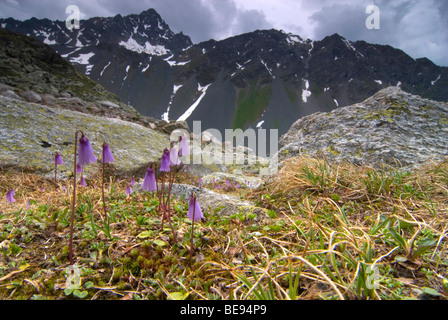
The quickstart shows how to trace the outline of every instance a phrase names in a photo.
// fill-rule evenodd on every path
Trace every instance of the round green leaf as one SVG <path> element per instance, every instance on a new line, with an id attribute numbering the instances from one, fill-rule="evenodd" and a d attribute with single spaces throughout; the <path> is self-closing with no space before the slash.
<path id="1" fill-rule="evenodd" d="M 146 238 L 152 237 L 153 232 L 151 231 L 144 231 L 137 235 L 138 239 L 139 238 L 145 239 Z"/>
<path id="2" fill-rule="evenodd" d="M 74 289 L 73 295 L 81 299 L 85 298 L 87 296 L 88 292 L 86 291 L 80 291 L 76 289 L 75 291 Z"/>

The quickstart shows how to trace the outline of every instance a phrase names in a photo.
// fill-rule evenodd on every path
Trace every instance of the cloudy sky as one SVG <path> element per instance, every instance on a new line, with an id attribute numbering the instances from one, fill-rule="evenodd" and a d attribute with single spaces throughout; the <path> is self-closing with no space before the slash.
<path id="1" fill-rule="evenodd" d="M 194 43 L 211 39 L 219 40 L 234 35 L 259 29 L 280 29 L 314 40 L 319 40 L 334 33 L 338 33 L 351 41 L 364 40 L 371 43 L 388 44 L 404 51 L 414 58 L 427 57 L 435 63 L 442 66 L 448 66 L 448 0 L 275 0 L 105 0 L 0 0 L 0 18 L 12 17 L 22 20 L 32 17 L 64 20 L 68 17 L 64 9 L 69 5 L 77 5 L 81 12 L 81 19 L 97 16 L 113 16 L 119 13 L 123 15 L 139 12 L 154 7 L 175 33 L 181 31 L 190 37 Z M 366 22 L 373 12 L 366 13 L 366 8 L 373 4 L 379 9 L 379 29 L 367 29 Z"/>

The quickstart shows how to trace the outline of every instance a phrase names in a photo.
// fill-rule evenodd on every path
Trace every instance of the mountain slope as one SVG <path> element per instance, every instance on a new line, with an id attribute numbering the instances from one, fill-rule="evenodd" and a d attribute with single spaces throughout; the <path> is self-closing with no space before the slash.
<path id="1" fill-rule="evenodd" d="M 180 33 L 175 35 L 155 10 L 150 9 L 137 15 L 117 16 L 109 18 L 93 18 L 81 21 L 79 30 L 66 30 L 62 22 L 32 19 L 21 22 L 11 19 L 0 20 L 2 27 L 29 34 L 49 44 L 80 70 L 115 94 L 124 102 L 135 107 L 140 113 L 160 119 L 186 120 L 191 127 L 193 120 L 202 120 L 202 129 L 213 128 L 217 129 L 258 127 L 279 129 L 280 135 L 286 132 L 295 120 L 315 112 L 326 111 L 360 102 L 380 90 L 389 86 L 400 86 L 405 91 L 439 101 L 448 101 L 448 68 L 437 66 L 427 59 L 413 59 L 400 50 L 387 46 L 370 44 L 363 41 L 351 42 L 336 34 L 327 37 L 319 41 L 304 40 L 299 36 L 276 30 L 258 30 L 219 41 L 211 40 L 193 45 L 188 37 Z"/>

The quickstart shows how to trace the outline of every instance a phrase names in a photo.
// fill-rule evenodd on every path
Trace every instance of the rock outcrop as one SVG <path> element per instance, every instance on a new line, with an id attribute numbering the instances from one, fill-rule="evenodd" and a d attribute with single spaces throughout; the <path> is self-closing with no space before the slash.
<path id="1" fill-rule="evenodd" d="M 337 109 L 327 113 L 316 113 L 300 119 L 293 124 L 287 133 L 282 136 L 279 142 L 279 160 L 302 153 L 314 156 L 324 155 L 329 161 L 340 161 L 345 160 L 358 164 L 363 164 L 377 166 L 384 164 L 394 166 L 415 166 L 430 160 L 440 160 L 448 155 L 448 103 L 434 101 L 404 92 L 398 87 L 388 87 L 362 102 L 354 105 Z"/>
<path id="2" fill-rule="evenodd" d="M 74 135 L 77 130 L 82 130 L 89 139 L 99 160 L 101 159 L 101 147 L 104 140 L 108 143 L 115 157 L 114 166 L 117 174 L 122 175 L 130 174 L 154 161 L 159 160 L 164 148 L 169 146 L 169 136 L 141 125 L 117 119 L 95 116 L 70 110 L 54 108 L 40 104 L 32 103 L 0 96 L 0 165 L 4 168 L 13 167 L 17 169 L 25 169 L 51 177 L 54 169 L 54 153 L 59 151 L 65 163 L 58 167 L 60 177 L 66 177 L 72 174 L 73 164 Z M 86 170 L 91 172 L 96 168 L 87 166 Z"/>

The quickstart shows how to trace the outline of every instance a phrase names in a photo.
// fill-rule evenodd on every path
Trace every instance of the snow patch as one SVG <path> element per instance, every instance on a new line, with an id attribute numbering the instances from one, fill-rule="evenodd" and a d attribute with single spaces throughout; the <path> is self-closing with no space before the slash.
<path id="1" fill-rule="evenodd" d="M 357 50 L 349 40 L 345 39 L 342 38 L 341 40 L 345 43 L 347 47 L 363 57 L 365 56 Z"/>
<path id="2" fill-rule="evenodd" d="M 307 103 L 308 97 L 309 97 L 311 96 L 311 92 L 308 90 L 309 86 L 309 82 L 308 80 L 304 80 L 305 82 L 305 89 L 302 90 L 302 101 L 305 103 Z"/>
<path id="3" fill-rule="evenodd" d="M 296 43 L 303 43 L 304 41 L 299 37 L 295 35 L 289 34 L 287 38 L 286 37 L 286 42 L 287 40 L 288 44 L 293 45 Z"/>
<path id="4" fill-rule="evenodd" d="M 313 50 L 314 46 L 314 41 L 312 41 L 310 42 L 311 46 L 311 47 L 308 52 L 308 55 L 310 55 L 312 50 Z"/>
<path id="5" fill-rule="evenodd" d="M 171 66 L 182 66 L 187 64 L 191 62 L 191 60 L 184 62 L 170 61 L 170 59 L 174 57 L 173 53 L 171 56 L 163 60 L 165 61 Z"/>
<path id="6" fill-rule="evenodd" d="M 126 48 L 126 49 L 140 53 L 148 53 L 146 54 L 161 56 L 166 54 L 169 53 L 169 49 L 168 51 L 164 46 L 159 45 L 155 45 L 155 46 L 146 41 L 144 45 L 140 45 L 131 35 L 127 42 L 122 41 L 118 44 Z"/>
<path id="7" fill-rule="evenodd" d="M 123 80 L 123 82 L 127 79 L 128 75 L 128 72 L 130 68 L 130 65 L 127 65 L 126 70 L 126 74 Z"/>
<path id="8" fill-rule="evenodd" d="M 201 87 L 198 83 L 198 90 L 202 92 L 201 96 L 188 108 L 184 114 L 177 119 L 177 121 L 185 121 L 192 113 L 199 104 L 205 95 L 208 88 L 211 84 Z"/>
<path id="9" fill-rule="evenodd" d="M 262 60 L 261 61 L 261 62 L 265 67 L 273 79 L 275 79 L 275 77 L 272 73 L 272 72 L 268 67 L 266 63 Z"/>
<path id="10" fill-rule="evenodd" d="M 52 45 L 56 44 L 56 41 L 54 40 L 49 40 L 48 35 L 43 41 L 45 44 Z"/>
<path id="11" fill-rule="evenodd" d="M 111 64 L 111 61 L 109 61 L 109 62 L 103 69 L 100 73 L 100 77 L 102 77 L 103 73 L 107 67 Z"/>
<path id="12" fill-rule="evenodd" d="M 89 65 L 91 64 L 87 65 L 85 74 L 88 75 L 90 75 L 90 73 L 93 67 L 93 65 Z"/>
<path id="13" fill-rule="evenodd" d="M 440 73 L 436 80 L 432 81 L 431 80 L 431 85 L 435 85 L 436 82 L 441 78 L 441 74 Z"/>
<path id="14" fill-rule="evenodd" d="M 176 93 L 182 86 L 183 85 L 174 85 L 173 90 L 173 92 L 170 97 L 170 101 L 167 108 L 166 112 L 162 114 L 162 120 L 169 122 L 169 114 L 170 108 L 172 104 L 173 99 Z"/>
<path id="15" fill-rule="evenodd" d="M 70 60 L 71 63 L 76 63 L 80 64 L 85 65 L 89 64 L 89 60 L 93 55 L 94 57 L 94 53 L 89 52 L 91 53 L 80 54 L 78 57 L 72 58 Z"/>

